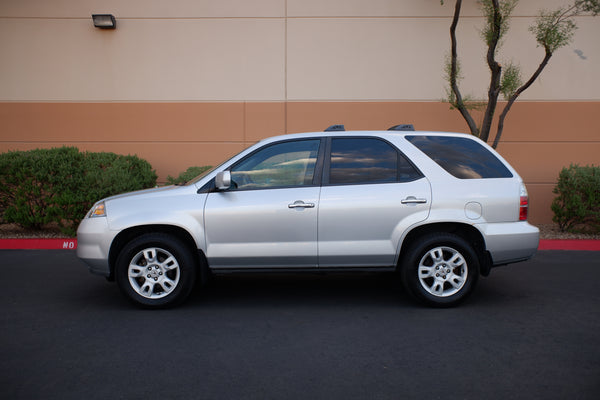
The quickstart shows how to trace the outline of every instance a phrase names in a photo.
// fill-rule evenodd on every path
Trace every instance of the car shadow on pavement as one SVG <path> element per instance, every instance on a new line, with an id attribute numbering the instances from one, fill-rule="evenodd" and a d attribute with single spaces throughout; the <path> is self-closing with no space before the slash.
<path id="1" fill-rule="evenodd" d="M 199 309 L 286 307 L 300 306 L 306 308 L 335 307 L 387 307 L 411 309 L 427 309 L 428 307 L 417 302 L 408 295 L 396 274 L 391 273 L 366 273 L 362 274 L 248 274 L 239 274 L 223 275 L 212 277 L 208 283 L 196 286 L 188 299 L 176 308 Z M 87 308 L 108 309 L 140 309 L 119 292 L 118 284 L 91 277 L 89 282 L 75 286 L 69 292 L 63 294 L 78 304 L 85 304 Z M 484 307 L 506 303 L 518 302 L 525 294 L 514 290 L 498 282 L 482 278 L 474 292 L 459 307 Z"/>
<path id="2" fill-rule="evenodd" d="M 393 273 L 366 274 L 316 274 L 312 275 L 296 274 L 273 275 L 269 274 L 253 274 L 249 275 L 239 274 L 215 276 L 206 285 L 196 288 L 188 302 L 195 304 L 209 304 L 214 305 L 221 304 L 246 306 L 251 305 L 263 305 L 268 304 L 289 305 L 300 304 L 306 306 L 334 305 L 341 304 L 377 304 L 384 305 L 411 304 L 405 293 L 400 282 Z"/>

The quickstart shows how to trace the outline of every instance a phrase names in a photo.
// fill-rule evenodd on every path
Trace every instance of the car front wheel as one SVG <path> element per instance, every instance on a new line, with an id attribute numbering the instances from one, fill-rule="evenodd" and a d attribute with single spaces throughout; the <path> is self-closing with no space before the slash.
<path id="1" fill-rule="evenodd" d="M 118 255 L 116 266 L 116 276 L 117 282 L 122 292 L 135 303 L 146 308 L 158 308 L 172 306 L 178 304 L 187 298 L 193 287 L 196 275 L 195 261 L 187 246 L 173 236 L 159 233 L 152 233 L 143 235 L 129 242 Z"/>
<path id="2" fill-rule="evenodd" d="M 405 251 L 401 267 L 402 279 L 405 287 L 414 297 L 428 305 L 439 307 L 447 307 L 456 305 L 467 297 L 475 287 L 479 274 L 479 263 L 478 258 L 473 249 L 462 237 L 448 233 L 429 234 L 414 241 Z"/>

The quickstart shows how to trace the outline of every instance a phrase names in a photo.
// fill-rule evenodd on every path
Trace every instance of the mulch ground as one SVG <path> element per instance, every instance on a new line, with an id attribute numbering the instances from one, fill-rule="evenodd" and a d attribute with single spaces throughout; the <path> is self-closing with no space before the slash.
<path id="1" fill-rule="evenodd" d="M 70 238 L 70 236 L 63 234 L 57 226 L 53 225 L 47 226 L 42 229 L 33 229 L 23 228 L 15 224 L 0 224 L 0 239 L 13 239 L 36 238 Z"/>

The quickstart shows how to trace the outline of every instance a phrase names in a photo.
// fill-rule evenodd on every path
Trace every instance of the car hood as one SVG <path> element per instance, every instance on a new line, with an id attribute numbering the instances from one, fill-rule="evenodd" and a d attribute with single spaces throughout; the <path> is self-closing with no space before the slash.
<path id="1" fill-rule="evenodd" d="M 135 197 L 147 196 L 151 197 L 158 194 L 165 194 L 165 192 L 169 192 L 180 189 L 182 188 L 179 186 L 175 186 L 171 185 L 171 186 L 158 187 L 154 188 L 124 193 L 116 195 L 103 199 L 103 201 L 109 202 L 111 201 L 128 198 Z"/>

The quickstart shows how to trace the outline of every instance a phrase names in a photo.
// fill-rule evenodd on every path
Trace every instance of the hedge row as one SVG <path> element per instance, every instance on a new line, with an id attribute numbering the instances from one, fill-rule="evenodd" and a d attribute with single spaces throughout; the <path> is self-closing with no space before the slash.
<path id="1" fill-rule="evenodd" d="M 563 168 L 559 175 L 558 182 L 553 191 L 557 196 L 553 201 L 551 207 L 554 214 L 553 221 L 556 222 L 561 230 L 573 232 L 595 233 L 600 232 L 600 166 L 580 166 L 571 164 L 569 168 Z"/>
<path id="2" fill-rule="evenodd" d="M 80 152 L 75 146 L 49 149 L 39 149 L 28 151 L 15 151 L 0 154 L 0 222 L 18 224 L 26 228 L 39 228 L 50 223 L 57 223 L 63 232 L 73 235 L 80 221 L 95 202 L 102 198 L 120 193 L 152 187 L 156 185 L 157 175 L 148 162 L 135 156 L 126 156 L 104 152 L 98 153 Z"/>
<path id="3" fill-rule="evenodd" d="M 189 181 L 212 168 L 212 166 L 192 166 L 185 171 L 180 173 L 178 177 L 167 176 L 167 183 L 173 185 L 180 185 L 185 183 Z"/>

